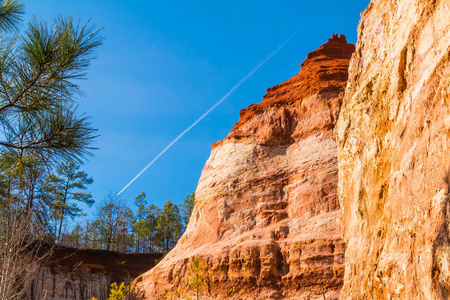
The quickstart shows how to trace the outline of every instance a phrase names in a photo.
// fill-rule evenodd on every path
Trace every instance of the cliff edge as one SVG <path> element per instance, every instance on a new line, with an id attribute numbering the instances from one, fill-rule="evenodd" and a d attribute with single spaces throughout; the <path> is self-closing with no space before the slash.
<path id="1" fill-rule="evenodd" d="M 202 299 L 279 299 L 308 297 L 312 299 L 337 299 L 342 283 L 345 246 L 341 239 L 339 206 L 337 196 L 337 149 L 331 135 L 337 120 L 347 80 L 349 60 L 355 47 L 347 43 L 344 36 L 334 35 L 328 42 L 310 54 L 302 65 L 300 73 L 283 83 L 268 89 L 261 104 L 252 105 L 241 111 L 240 118 L 229 135 L 223 140 L 213 144 L 211 155 L 204 168 L 197 188 L 195 206 L 186 231 L 174 249 L 152 270 L 138 277 L 134 282 L 138 290 L 145 291 L 147 299 L 178 299 L 193 295 L 196 291 L 186 283 L 192 276 L 193 260 L 198 257 L 203 286 L 199 287 Z"/>

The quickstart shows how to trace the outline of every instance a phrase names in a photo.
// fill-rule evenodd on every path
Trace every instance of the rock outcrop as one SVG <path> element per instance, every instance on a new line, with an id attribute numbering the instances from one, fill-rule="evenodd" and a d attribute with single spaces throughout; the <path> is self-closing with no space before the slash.
<path id="1" fill-rule="evenodd" d="M 163 255 L 158 253 L 150 254 L 125 254 L 102 250 L 84 250 L 60 247 L 56 249 L 45 265 L 38 267 L 35 277 L 27 294 L 27 299 L 32 300 L 39 300 L 43 299 L 52 300 L 88 300 L 94 297 L 99 300 L 106 300 L 108 296 L 110 284 L 113 282 L 128 282 L 151 268 L 155 265 L 155 259 L 160 259 Z"/>
<path id="2" fill-rule="evenodd" d="M 338 145 L 339 169 L 339 198 L 341 203 L 343 234 L 347 246 L 344 285 L 340 299 L 450 299 L 449 187 L 450 149 L 450 6 L 449 0 L 372 0 L 359 23 L 359 38 L 349 71 L 349 83 L 335 134 Z"/>
<path id="3" fill-rule="evenodd" d="M 321 299 L 337 299 L 342 283 L 345 246 L 341 239 L 339 206 L 337 196 L 337 150 L 332 134 L 339 112 L 348 75 L 349 60 L 355 47 L 347 43 L 344 36 L 333 35 L 331 39 L 317 50 L 309 54 L 306 61 L 302 64 L 300 73 L 282 84 L 269 88 L 262 102 L 242 110 L 240 119 L 226 139 L 213 144 L 211 155 L 204 168 L 196 192 L 196 202 L 187 230 L 174 249 L 151 271 L 137 278 L 134 283 L 139 290 L 145 291 L 147 299 L 179 299 L 195 293 L 196 286 L 186 284 L 198 268 L 202 277 L 199 289 L 203 299 Z M 200 267 L 195 269 L 194 258 L 198 258 Z"/>

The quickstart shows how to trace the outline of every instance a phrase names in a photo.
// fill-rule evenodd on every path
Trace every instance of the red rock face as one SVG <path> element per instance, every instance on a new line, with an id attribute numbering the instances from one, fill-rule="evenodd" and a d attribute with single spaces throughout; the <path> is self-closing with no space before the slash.
<path id="1" fill-rule="evenodd" d="M 205 279 L 200 291 L 202 299 L 324 299 L 337 299 L 342 282 L 343 271 L 344 245 L 340 237 L 339 208 L 336 191 L 337 187 L 337 159 L 336 146 L 332 138 L 332 132 L 337 120 L 346 83 L 349 60 L 355 47 L 347 43 L 345 37 L 334 35 L 327 43 L 308 55 L 307 60 L 302 64 L 300 73 L 287 81 L 269 89 L 262 102 L 241 111 L 241 118 L 227 137 L 213 145 L 212 153 L 203 170 L 196 193 L 195 207 L 186 232 L 175 247 L 160 264 L 135 280 L 137 288 L 146 292 L 147 299 L 165 298 L 176 299 L 194 295 L 195 291 L 186 284 L 193 258 L 199 257 Z"/>

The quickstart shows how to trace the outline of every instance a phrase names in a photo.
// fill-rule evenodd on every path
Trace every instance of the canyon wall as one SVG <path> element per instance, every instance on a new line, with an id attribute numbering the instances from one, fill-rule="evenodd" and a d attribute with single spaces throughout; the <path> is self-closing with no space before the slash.
<path id="1" fill-rule="evenodd" d="M 450 208 L 449 204 L 450 166 L 450 2 L 446 0 L 373 0 L 363 14 L 358 29 L 359 35 L 355 54 L 350 64 L 348 85 L 341 114 L 335 132 L 338 147 L 339 169 L 339 196 L 342 212 L 342 224 L 344 240 L 347 246 L 344 284 L 340 299 L 450 299 L 450 259 L 449 226 Z"/>
<path id="2" fill-rule="evenodd" d="M 241 111 L 239 120 L 225 139 L 213 144 L 211 155 L 204 168 L 196 192 L 195 206 L 187 229 L 175 248 L 155 268 L 136 279 L 134 283 L 139 290 L 145 291 L 147 299 L 184 299 L 195 294 L 197 285 L 202 299 L 332 299 L 337 299 L 342 285 L 345 246 L 341 238 L 339 206 L 337 196 L 337 147 L 331 135 L 338 117 L 347 80 L 349 60 L 355 47 L 347 43 L 344 36 L 334 35 L 328 42 L 307 56 L 299 74 L 283 83 L 268 89 L 261 104 L 252 105 Z M 199 285 L 191 284 L 197 270 L 201 276 Z"/>
<path id="3" fill-rule="evenodd" d="M 163 256 L 157 253 L 151 254 L 125 254 L 102 250 L 83 250 L 70 248 L 58 247 L 54 252 L 50 258 L 45 264 L 38 267 L 34 266 L 33 268 L 37 268 L 36 272 L 32 272 L 35 277 L 27 293 L 27 300 L 39 300 L 43 299 L 52 300 L 90 300 L 93 296 L 99 300 L 106 300 L 109 293 L 110 284 L 114 282 L 129 282 L 134 278 L 147 271 L 155 265 L 155 259 L 159 259 Z"/>

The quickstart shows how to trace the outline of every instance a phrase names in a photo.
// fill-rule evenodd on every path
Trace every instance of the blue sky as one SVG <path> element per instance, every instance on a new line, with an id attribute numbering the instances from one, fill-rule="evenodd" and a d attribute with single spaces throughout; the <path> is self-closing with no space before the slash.
<path id="1" fill-rule="evenodd" d="M 311 1 L 179 1 L 53 0 L 26 1 L 26 19 L 32 15 L 51 21 L 54 17 L 71 15 L 77 20 L 88 21 L 102 29 L 104 44 L 97 52 L 98 57 L 92 64 L 87 80 L 79 83 L 86 95 L 79 98 L 79 111 L 91 116 L 95 128 L 99 129 L 100 136 L 95 145 L 98 149 L 82 168 L 95 178 L 90 190 L 98 203 L 110 191 L 118 192 L 170 142 L 232 88 L 241 79 L 299 28 L 304 27 L 289 43 L 215 110 L 181 139 L 122 194 L 130 205 L 138 194 L 145 191 L 149 201 L 160 206 L 168 199 L 178 203 L 195 189 L 203 167 L 210 154 L 212 143 L 225 137 L 239 117 L 239 111 L 250 104 L 260 102 L 267 88 L 282 82 L 297 74 L 306 55 L 327 41 L 333 33 L 345 34 L 349 42 L 356 43 L 357 27 L 360 14 L 368 4 L 368 0 L 337 1 L 333 0 Z"/>

